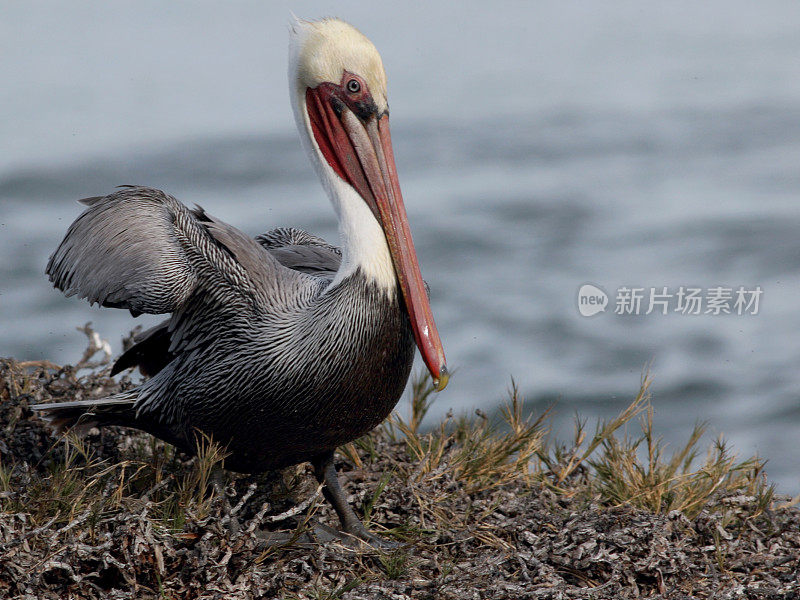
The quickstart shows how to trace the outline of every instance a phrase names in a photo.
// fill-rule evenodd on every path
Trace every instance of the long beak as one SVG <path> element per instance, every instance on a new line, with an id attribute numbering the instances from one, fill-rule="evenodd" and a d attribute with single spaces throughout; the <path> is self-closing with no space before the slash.
<path id="1" fill-rule="evenodd" d="M 363 123 L 348 107 L 341 107 L 340 115 L 314 88 L 307 91 L 307 108 L 315 137 L 324 156 L 333 169 L 359 192 L 378 219 L 384 231 L 402 293 L 410 318 L 415 340 L 423 359 L 433 378 L 437 391 L 444 389 L 449 379 L 443 347 L 431 310 L 413 242 L 399 184 L 391 141 L 388 115 L 370 117 Z"/>

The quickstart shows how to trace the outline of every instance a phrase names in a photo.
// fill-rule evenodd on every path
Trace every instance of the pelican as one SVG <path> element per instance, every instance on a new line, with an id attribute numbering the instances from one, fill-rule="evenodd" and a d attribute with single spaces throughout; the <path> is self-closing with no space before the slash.
<path id="1" fill-rule="evenodd" d="M 165 192 L 145 187 L 124 186 L 110 195 L 81 200 L 88 207 L 73 223 L 45 269 L 56 288 L 99 305 L 130 310 L 132 314 L 171 314 L 166 321 L 142 334 L 116 362 L 111 373 L 138 366 L 149 378 L 136 388 L 102 399 L 31 406 L 57 427 L 119 425 L 142 429 L 192 454 L 199 431 L 227 448 L 226 469 L 253 474 L 310 461 L 346 533 L 371 543 L 379 539 L 365 528 L 345 499 L 333 462 L 334 449 L 368 432 L 385 419 L 397 403 L 407 383 L 416 346 L 439 391 L 449 380 L 442 343 L 435 325 L 404 208 L 390 137 L 386 74 L 374 44 L 354 27 L 336 18 L 316 21 L 297 21 L 290 29 L 289 94 L 302 143 L 338 215 L 341 250 L 304 231 L 281 227 L 253 239 L 198 207 L 190 209 Z"/>

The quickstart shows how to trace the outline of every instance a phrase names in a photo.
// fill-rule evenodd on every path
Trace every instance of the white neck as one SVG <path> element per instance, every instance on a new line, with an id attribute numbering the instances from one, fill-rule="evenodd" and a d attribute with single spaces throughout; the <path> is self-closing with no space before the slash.
<path id="1" fill-rule="evenodd" d="M 289 68 L 290 91 L 293 110 L 302 143 L 337 213 L 343 255 L 341 265 L 329 289 L 337 285 L 360 268 L 363 274 L 393 298 L 396 291 L 397 281 L 393 263 L 383 229 L 366 203 L 354 189 L 337 175 L 324 158 L 312 134 L 310 121 L 306 107 L 305 87 L 297 79 L 297 54 L 294 43 L 291 49 Z"/>

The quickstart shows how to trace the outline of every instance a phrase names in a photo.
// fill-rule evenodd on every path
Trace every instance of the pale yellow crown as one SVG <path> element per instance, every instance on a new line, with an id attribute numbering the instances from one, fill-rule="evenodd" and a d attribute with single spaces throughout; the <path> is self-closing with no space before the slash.
<path id="1" fill-rule="evenodd" d="M 305 88 L 313 88 L 324 82 L 340 84 L 344 70 L 359 75 L 365 81 L 380 111 L 387 109 L 386 77 L 380 55 L 372 43 L 363 34 L 350 24 L 335 18 L 326 18 L 318 21 L 297 20 L 292 25 L 292 53 L 298 91 L 303 93 Z"/>

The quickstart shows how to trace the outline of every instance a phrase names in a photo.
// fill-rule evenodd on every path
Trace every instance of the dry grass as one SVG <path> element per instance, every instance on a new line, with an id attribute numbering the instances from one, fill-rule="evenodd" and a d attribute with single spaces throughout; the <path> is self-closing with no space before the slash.
<path id="1" fill-rule="evenodd" d="M 621 590 L 634 578 L 641 589 L 660 590 L 664 580 L 704 582 L 711 567 L 735 582 L 737 569 L 756 560 L 764 573 L 787 567 L 779 553 L 800 552 L 800 537 L 790 533 L 795 513 L 786 505 L 777 507 L 760 458 L 738 461 L 721 439 L 702 449 L 704 425 L 695 426 L 686 444 L 671 453 L 654 431 L 647 376 L 628 407 L 587 435 L 585 423 L 576 417 L 574 438 L 567 444 L 548 439 L 548 413 L 530 416 L 513 381 L 506 405 L 492 418 L 479 411 L 468 417 L 451 416 L 427 431 L 423 424 L 434 397 L 428 378 L 414 380 L 409 417 L 394 415 L 381 428 L 339 450 L 348 461 L 339 467 L 365 520 L 373 531 L 413 544 L 415 550 L 366 554 L 320 549 L 313 569 L 303 562 L 311 551 L 295 543 L 315 519 L 336 523 L 304 466 L 287 469 L 280 477 L 244 478 L 221 473 L 226 452 L 206 437 L 198 436 L 196 458 L 189 458 L 149 436 L 112 428 L 82 439 L 69 434 L 54 442 L 25 406 L 34 402 L 103 395 L 121 384 L 107 377 L 106 362 L 89 362 L 102 345 L 88 328 L 91 345 L 79 368 L 0 361 L 0 483 L 0 575 L 21 584 L 32 576 L 50 598 L 72 589 L 97 589 L 97 596 L 128 586 L 137 597 L 248 597 L 254 581 L 286 598 L 351 598 L 358 588 L 369 598 L 370 590 L 433 579 L 455 590 L 513 580 L 552 586 L 590 586 L 611 582 Z M 288 525 L 296 534 L 289 545 L 266 547 L 258 538 L 259 530 Z M 660 540 L 659 575 L 651 574 L 653 538 Z M 605 557 L 616 554 L 636 575 L 624 575 Z M 759 550 L 769 535 L 773 536 L 770 554 Z M 596 557 L 587 562 L 587 543 L 596 545 Z M 332 561 L 338 571 L 324 571 L 325 560 Z M 632 535 L 642 543 L 623 549 Z M 776 514 L 787 515 L 777 526 Z"/>
<path id="2" fill-rule="evenodd" d="M 695 426 L 686 444 L 668 457 L 663 440 L 655 435 L 653 428 L 654 409 L 650 401 L 650 377 L 646 375 L 631 403 L 614 418 L 599 422 L 593 435 L 588 438 L 583 420 L 576 416 L 574 438 L 570 444 L 547 442 L 547 412 L 535 419 L 524 416 L 519 392 L 513 380 L 508 403 L 500 410 L 501 422 L 494 422 L 480 410 L 474 417 L 454 419 L 450 414 L 438 427 L 421 434 L 421 424 L 431 404 L 433 389 L 427 377 L 415 380 L 412 387 L 411 413 L 407 421 L 396 414 L 384 425 L 390 438 L 405 442 L 413 467 L 407 475 L 415 479 L 439 477 L 445 471 L 452 473 L 470 494 L 518 481 L 530 486 L 540 481 L 558 494 L 597 500 L 607 506 L 631 505 L 657 513 L 667 513 L 677 510 L 692 518 L 710 504 L 723 511 L 726 505 L 715 502 L 723 496 L 743 495 L 753 500 L 751 517 L 761 514 L 772 502 L 775 487 L 767 483 L 763 460 L 755 456 L 739 462 L 721 437 L 707 448 L 705 459 L 699 462 L 700 444 L 706 429 L 704 424 Z M 638 421 L 640 433 L 631 437 L 626 431 Z M 423 504 L 438 504 L 442 497 Z"/>
<path id="3" fill-rule="evenodd" d="M 430 406 L 433 388 L 428 377 L 414 379 L 412 387 L 412 414 L 407 422 L 395 412 L 385 426 L 392 439 L 400 439 L 405 442 L 416 474 L 429 477 L 448 469 L 472 493 L 520 480 L 529 481 L 531 477 L 530 461 L 540 452 L 545 431 L 543 427 L 545 414 L 534 420 L 523 415 L 522 403 L 517 389 L 513 382 L 509 402 L 501 408 L 501 423 L 494 422 L 480 410 L 474 418 L 454 418 L 450 414 L 436 429 L 424 434 L 420 432 L 420 425 Z"/>
<path id="4" fill-rule="evenodd" d="M 586 441 L 585 422 L 575 415 L 575 431 L 572 442 L 568 445 L 554 440 L 537 454 L 540 464 L 540 472 L 543 476 L 542 480 L 555 491 L 561 494 L 572 494 L 576 492 L 575 479 L 578 475 L 586 475 L 590 457 L 609 440 L 614 439 L 617 431 L 624 427 L 648 406 L 650 398 L 649 393 L 650 379 L 646 375 L 642 380 L 639 391 L 629 405 L 613 419 L 599 422 L 591 439 Z"/>
<path id="5" fill-rule="evenodd" d="M 157 527 L 174 532 L 182 532 L 188 518 L 196 520 L 206 518 L 216 492 L 210 481 L 210 473 L 221 465 L 225 455 L 219 447 L 206 438 L 198 437 L 197 457 L 190 461 L 180 460 L 171 448 L 160 442 L 153 444 L 155 452 L 148 457 L 135 458 L 142 450 L 133 451 L 132 458 L 117 461 L 97 458 L 93 448 L 83 439 L 73 434 L 65 434 L 52 449 L 59 455 L 40 476 L 35 476 L 27 469 L 14 475 L 12 467 L 0 465 L 0 512 L 26 512 L 33 525 L 66 525 L 71 528 L 83 523 L 91 524 L 129 509 L 132 502 L 146 505 L 146 517 Z M 28 484 L 24 495 L 17 494 L 20 481 Z"/>
<path id="6" fill-rule="evenodd" d="M 722 438 L 716 439 L 706 452 L 705 459 L 698 464 L 699 444 L 706 429 L 704 423 L 695 426 L 686 444 L 666 459 L 664 442 L 655 436 L 653 430 L 653 408 L 649 405 L 641 419 L 641 434 L 635 438 L 610 437 L 604 440 L 600 454 L 589 461 L 593 471 L 592 488 L 596 489 L 605 503 L 612 505 L 630 504 L 655 512 L 679 511 L 692 519 L 704 508 L 722 495 L 741 494 L 752 499 L 751 518 L 759 515 L 771 504 L 775 487 L 768 484 L 764 471 L 764 461 L 755 456 L 739 463 Z"/>
<path id="7" fill-rule="evenodd" d="M 382 427 L 388 439 L 404 444 L 408 460 L 398 465 L 397 471 L 413 497 L 419 516 L 419 526 L 410 530 L 406 528 L 397 533 L 399 538 L 407 540 L 454 529 L 469 529 L 473 535 L 484 543 L 500 548 L 508 548 L 508 543 L 500 537 L 475 514 L 454 515 L 447 507 L 456 495 L 474 495 L 514 483 L 528 485 L 534 482 L 530 462 L 542 448 L 544 415 L 535 420 L 523 415 L 522 402 L 517 389 L 513 384 L 509 401 L 500 411 L 501 419 L 496 423 L 479 410 L 473 418 L 448 416 L 437 427 L 425 433 L 421 432 L 421 425 L 434 397 L 430 378 L 416 377 L 412 383 L 411 412 L 407 422 L 396 412 Z M 453 480 L 460 484 L 456 488 L 450 484 Z"/>

